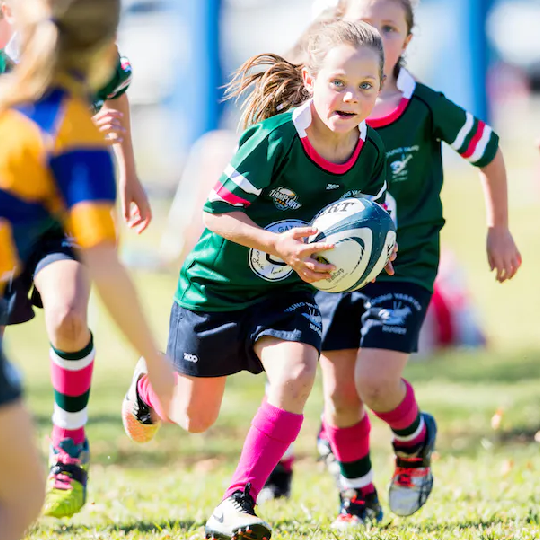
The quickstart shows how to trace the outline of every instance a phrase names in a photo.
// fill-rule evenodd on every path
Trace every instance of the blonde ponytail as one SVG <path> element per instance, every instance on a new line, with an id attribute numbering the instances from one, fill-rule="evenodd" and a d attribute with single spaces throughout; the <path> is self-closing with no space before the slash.
<path id="1" fill-rule="evenodd" d="M 227 99 L 241 97 L 250 90 L 242 107 L 242 124 L 244 128 L 300 105 L 311 98 L 311 93 L 304 87 L 302 72 L 303 67 L 316 78 L 329 51 L 334 47 L 346 44 L 356 47 L 368 47 L 375 51 L 379 58 L 379 72 L 381 82 L 383 77 L 384 55 L 381 38 L 377 31 L 366 23 L 345 21 L 341 19 L 329 19 L 314 22 L 304 34 L 294 54 L 299 63 L 293 63 L 278 55 L 272 54 L 263 54 L 252 57 L 236 71 L 231 82 L 227 87 L 225 95 Z"/>
<path id="2" fill-rule="evenodd" d="M 280 113 L 284 112 L 293 107 L 300 105 L 310 97 L 303 84 L 301 71 L 302 65 L 289 62 L 279 55 L 271 54 L 262 54 L 253 57 L 248 60 L 236 71 L 231 82 L 227 87 L 225 95 L 226 99 L 239 98 L 249 88 L 254 85 L 242 107 L 243 112 L 241 121 L 244 128 Z M 264 71 L 259 70 L 264 66 L 271 66 Z"/>

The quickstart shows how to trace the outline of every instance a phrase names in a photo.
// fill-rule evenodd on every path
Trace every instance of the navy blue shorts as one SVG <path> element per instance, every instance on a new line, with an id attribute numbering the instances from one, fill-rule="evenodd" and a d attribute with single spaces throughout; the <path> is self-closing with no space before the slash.
<path id="1" fill-rule="evenodd" d="M 404 282 L 378 282 L 364 286 L 360 291 L 349 293 L 317 293 L 316 299 L 321 311 L 323 322 L 323 336 L 322 351 L 330 351 L 363 348 L 385 349 L 409 354 L 417 351 L 419 334 L 431 299 L 432 293 L 422 286 Z"/>
<path id="2" fill-rule="evenodd" d="M 322 327 L 320 312 L 312 293 L 304 292 L 290 292 L 286 294 L 276 294 L 240 311 L 215 312 L 192 311 L 181 307 L 174 301 L 171 311 L 167 353 L 173 362 L 177 371 L 192 377 L 221 377 L 244 371 L 256 374 L 265 370 L 254 351 L 254 345 L 258 339 L 264 336 L 273 336 L 288 341 L 299 342 L 311 345 L 320 352 Z"/>
<path id="3" fill-rule="evenodd" d="M 2 339 L 0 336 L 0 407 L 8 405 L 20 399 L 21 397 L 21 390 L 20 377 L 17 370 L 13 367 L 3 355 Z M 0 321 L 5 314 L 2 310 L 2 305 L 0 305 Z"/>
<path id="4" fill-rule="evenodd" d="M 7 314 L 6 325 L 20 324 L 29 321 L 35 317 L 34 307 L 43 308 L 41 297 L 34 285 L 34 276 L 44 268 L 59 260 L 78 260 L 73 247 L 72 240 L 66 236 L 62 228 L 58 226 L 44 233 L 37 242 L 26 264 L 22 273 L 9 284 L 3 296 L 7 303 Z"/>

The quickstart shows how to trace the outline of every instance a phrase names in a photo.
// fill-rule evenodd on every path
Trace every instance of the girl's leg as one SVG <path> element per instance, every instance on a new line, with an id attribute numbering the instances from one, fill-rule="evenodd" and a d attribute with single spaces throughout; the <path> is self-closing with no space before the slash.
<path id="1" fill-rule="evenodd" d="M 355 348 L 324 353 L 320 358 L 325 402 L 324 431 L 340 469 L 339 483 L 341 507 L 338 517 L 334 524 L 334 528 L 345 529 L 365 522 L 382 519 L 382 512 L 373 483 L 373 476 L 370 455 L 370 422 L 357 391 L 354 381 L 354 375 L 358 352 Z"/>
<path id="2" fill-rule="evenodd" d="M 389 350 L 364 348 L 360 351 L 355 373 L 355 379 L 359 394 L 364 402 L 381 419 L 388 424 L 393 433 L 393 444 L 396 455 L 396 468 L 390 488 L 390 509 L 399 515 L 409 515 L 417 511 L 426 501 L 432 489 L 431 454 L 434 447 L 436 428 L 434 420 L 430 415 L 420 412 L 412 386 L 401 377 L 408 359 L 408 354 Z"/>
<path id="3" fill-rule="evenodd" d="M 213 425 L 219 414 L 226 382 L 226 377 L 192 377 L 182 374 L 177 374 L 177 385 L 171 414 L 168 418 L 164 413 L 160 402 L 151 385 L 146 372 L 146 365 L 142 357 L 136 366 L 131 385 L 124 399 L 122 410 L 122 416 L 126 434 L 135 442 L 143 443 L 151 441 L 160 427 L 162 421 L 176 423 L 191 433 L 202 433 Z"/>
<path id="4" fill-rule="evenodd" d="M 318 351 L 312 347 L 301 343 L 288 342 L 272 337 L 263 337 L 256 342 L 255 351 L 266 371 L 270 384 L 266 397 L 253 420 L 241 455 L 240 462 L 229 488 L 225 494 L 225 499 L 236 491 L 242 491 L 247 484 L 251 484 L 251 494 L 255 501 L 270 474 L 289 446 L 297 437 L 303 421 L 303 409 L 312 388 L 315 379 L 318 357 Z"/>
<path id="5" fill-rule="evenodd" d="M 0 408 L 0 432 L 4 436 L 3 442 L 0 446 L 0 463 L 2 463 L 2 474 L 0 478 L 0 513 L 1 535 L 2 540 L 19 540 L 23 537 L 26 530 L 38 516 L 43 504 L 45 492 L 44 473 L 42 469 L 40 457 L 36 446 L 34 429 L 28 413 L 20 401 Z"/>
<path id="6" fill-rule="evenodd" d="M 303 421 L 303 408 L 312 388 L 315 378 L 319 353 L 314 347 L 300 343 L 285 341 L 276 337 L 264 336 L 257 341 L 254 348 L 266 371 L 270 382 L 266 397 L 256 413 L 245 441 L 238 466 L 222 502 L 216 509 L 206 525 L 206 534 L 210 537 L 226 538 L 241 537 L 241 531 L 248 531 L 249 538 L 256 540 L 263 540 L 270 537 L 271 527 L 257 516 L 254 509 L 258 495 L 270 474 L 277 464 L 290 444 L 296 439 Z"/>
<path id="7" fill-rule="evenodd" d="M 87 479 L 89 464 L 89 449 L 84 428 L 88 419 L 88 406 L 95 353 L 92 337 L 87 322 L 87 310 L 90 288 L 84 267 L 77 261 L 70 259 L 61 259 L 41 268 L 33 280 L 43 302 L 47 332 L 51 345 L 50 354 L 52 379 L 55 395 L 50 467 L 45 514 L 57 517 L 68 517 L 81 510 L 86 498 Z"/>

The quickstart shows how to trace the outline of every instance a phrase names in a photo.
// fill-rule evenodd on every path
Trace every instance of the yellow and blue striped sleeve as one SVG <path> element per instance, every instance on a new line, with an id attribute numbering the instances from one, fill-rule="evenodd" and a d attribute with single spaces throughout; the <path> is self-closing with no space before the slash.
<path id="1" fill-rule="evenodd" d="M 86 106 L 80 101 L 71 99 L 67 101 L 62 124 L 59 128 L 54 151 L 48 159 L 48 164 L 65 207 L 66 213 L 65 227 L 81 248 L 87 248 L 108 242 L 116 242 L 116 232 L 113 214 L 116 198 L 116 183 L 114 163 L 108 146 L 103 136 L 93 124 Z"/>

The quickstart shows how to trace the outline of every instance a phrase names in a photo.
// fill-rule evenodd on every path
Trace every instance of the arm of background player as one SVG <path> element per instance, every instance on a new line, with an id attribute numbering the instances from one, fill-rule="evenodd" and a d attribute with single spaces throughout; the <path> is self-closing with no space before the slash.
<path id="1" fill-rule="evenodd" d="M 486 208 L 486 218 L 488 230 L 487 239 L 487 252 L 488 260 L 491 270 L 496 270 L 496 279 L 501 283 L 515 275 L 521 265 L 521 256 L 509 230 L 508 219 L 508 203 L 506 170 L 502 153 L 499 148 L 494 158 L 488 165 L 480 168 L 480 177 L 483 185 Z"/>
<path id="2" fill-rule="evenodd" d="M 131 129 L 131 118 L 129 101 L 126 92 L 115 99 L 107 100 L 99 116 L 108 114 L 112 111 L 118 111 L 121 115 L 120 121 L 123 129 L 123 136 L 112 145 L 117 159 L 119 177 L 118 178 L 118 191 L 124 218 L 129 227 L 141 234 L 152 221 L 152 211 L 144 189 L 137 176 Z"/>
<path id="3" fill-rule="evenodd" d="M 96 129 L 90 123 L 88 128 L 81 122 L 76 134 L 80 141 L 74 141 L 66 152 L 59 152 L 49 158 L 49 166 L 66 209 L 65 226 L 80 247 L 83 260 L 103 302 L 111 317 L 136 351 L 146 359 L 149 376 L 156 391 L 167 405 L 172 397 L 173 380 L 169 365 L 160 354 L 155 340 L 146 320 L 135 288 L 125 268 L 118 259 L 115 227 L 112 214 L 116 198 L 116 187 L 114 167 L 111 156 L 98 132 L 93 135 L 90 128 Z M 81 114 L 88 114 L 85 109 Z"/>

